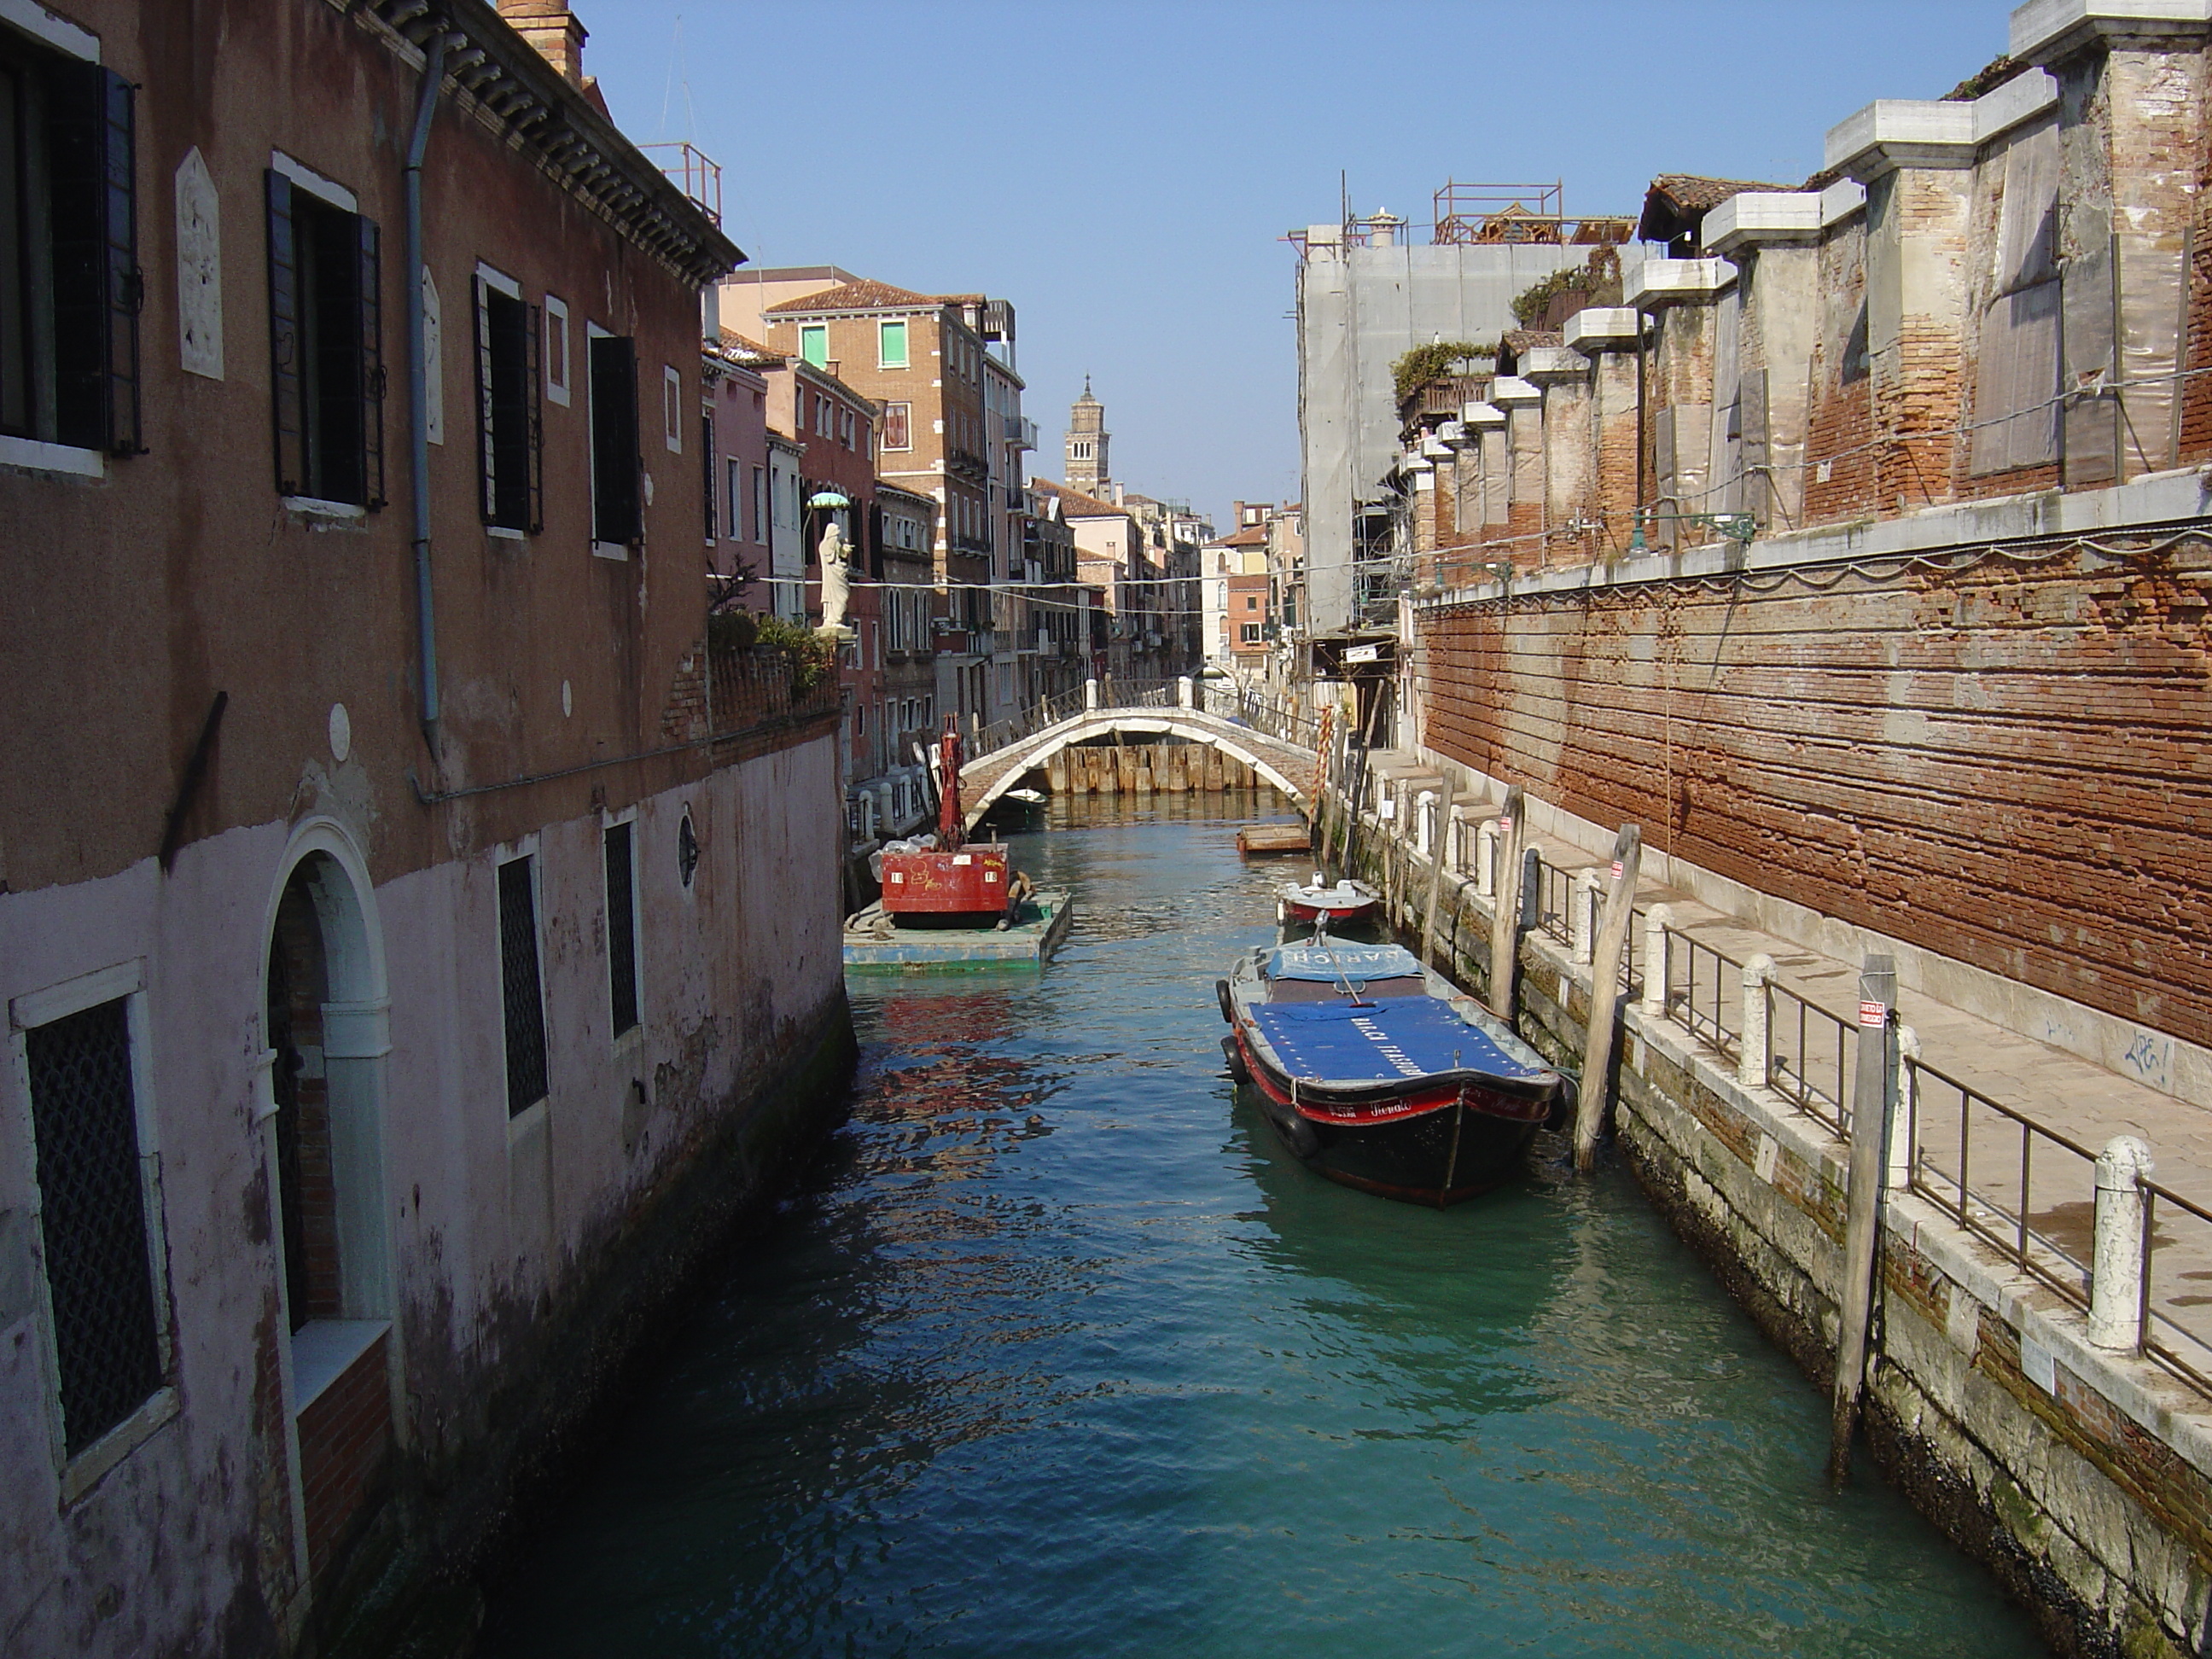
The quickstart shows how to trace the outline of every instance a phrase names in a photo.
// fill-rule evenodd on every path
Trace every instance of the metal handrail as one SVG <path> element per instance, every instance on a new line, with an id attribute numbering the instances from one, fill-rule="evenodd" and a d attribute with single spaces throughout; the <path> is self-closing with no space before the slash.
<path id="1" fill-rule="evenodd" d="M 1911 1086 L 1906 1092 L 1910 1105 L 1908 1185 L 1913 1190 L 2007 1256 L 2018 1270 L 2031 1275 L 2074 1304 L 2086 1310 L 2089 1304 L 2090 1266 L 2047 1233 L 2035 1231 L 2033 1197 L 2035 1153 L 2039 1142 L 2047 1142 L 2090 1166 L 2094 1212 L 2094 1170 L 2098 1154 L 2066 1135 L 2045 1127 L 1934 1066 L 1907 1055 L 1904 1062 Z M 1972 1152 L 1977 1107 L 2019 1129 L 2017 1200 L 2010 1211 L 1988 1183 L 1976 1187 Z M 1930 1081 L 1956 1097 L 1959 1121 L 1958 1159 L 1955 1172 L 1937 1166 L 1922 1145 L 1921 1133 L 1927 1110 Z"/>
<path id="2" fill-rule="evenodd" d="M 1686 934 L 1669 927 L 1668 978 L 1666 983 L 1668 1014 L 1698 1040 L 1723 1056 L 1734 1057 L 1741 1052 L 1741 1031 L 1730 1030 L 1723 1012 L 1728 1001 L 1724 987 L 1725 969 L 1736 969 L 1740 985 L 1742 963 Z M 1674 1001 L 1671 973 L 1673 963 L 1672 942 L 1677 939 L 1686 947 L 1683 998 L 1678 1009 Z M 1698 958 L 1710 958 L 1712 965 L 1711 1006 L 1700 1011 L 1699 988 L 1704 978 Z M 1736 1000 L 1740 1015 L 1741 995 Z"/>
<path id="3" fill-rule="evenodd" d="M 2212 1356 L 2192 1360 L 2159 1338 L 2157 1332 L 2162 1325 L 2203 1353 L 2212 1353 L 2212 1342 L 2185 1328 L 2169 1314 L 2160 1312 L 2154 1304 L 2154 1279 L 2161 1204 L 2209 1228 L 2212 1228 L 2212 1211 L 2147 1177 L 2138 1177 L 2146 1201 L 2138 1328 L 2141 1352 L 2203 1393 L 2212 1394 Z"/>
<path id="4" fill-rule="evenodd" d="M 1769 1021 L 1768 1085 L 1841 1134 L 1847 1132 L 1850 1109 L 1849 1058 L 1855 1026 L 1778 983 L 1770 981 L 1767 989 L 1774 1000 Z"/>

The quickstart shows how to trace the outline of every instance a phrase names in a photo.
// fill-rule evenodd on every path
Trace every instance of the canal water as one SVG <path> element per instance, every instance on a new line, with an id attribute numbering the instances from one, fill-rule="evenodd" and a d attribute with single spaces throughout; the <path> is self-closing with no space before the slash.
<path id="1" fill-rule="evenodd" d="M 1236 950 L 1272 936 L 1273 866 L 1239 864 L 1229 824 L 1190 797 L 1153 811 L 1091 813 L 1061 801 L 1052 833 L 1018 839 L 1022 865 L 1079 895 L 1073 933 L 1042 975 L 854 982 L 862 1060 L 846 1127 L 799 1196 L 732 1258 L 676 1351 L 494 1595 L 483 1650 L 501 1656 L 1358 1656 L 1389 1654 L 2006 1656 L 2042 1653 L 2027 1620 L 1867 1468 L 1841 1498 L 1824 1486 L 1825 1402 L 1716 1285 L 1620 1172 L 1579 1182 L 1540 1160 L 1509 1189 L 1437 1214 L 1337 1188 L 1297 1166 L 1225 1076 L 1212 983 Z"/>

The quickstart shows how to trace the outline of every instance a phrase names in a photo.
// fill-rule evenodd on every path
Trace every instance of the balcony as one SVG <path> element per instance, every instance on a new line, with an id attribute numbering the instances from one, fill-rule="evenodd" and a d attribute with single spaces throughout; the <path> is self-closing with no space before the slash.
<path id="1" fill-rule="evenodd" d="M 1006 440 L 1024 450 L 1034 451 L 1038 448 L 1038 430 L 1034 421 L 1018 415 L 1004 416 Z"/>

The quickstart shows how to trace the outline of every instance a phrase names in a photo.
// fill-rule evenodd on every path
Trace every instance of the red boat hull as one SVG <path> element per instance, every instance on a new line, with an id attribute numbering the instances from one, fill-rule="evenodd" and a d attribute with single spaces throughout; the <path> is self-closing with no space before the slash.
<path id="1" fill-rule="evenodd" d="M 1345 906 L 1318 906 L 1304 904 L 1295 900 L 1286 899 L 1283 902 L 1286 919 L 1303 922 L 1322 921 L 1357 921 L 1367 919 L 1374 913 L 1379 901 L 1367 901 Z"/>

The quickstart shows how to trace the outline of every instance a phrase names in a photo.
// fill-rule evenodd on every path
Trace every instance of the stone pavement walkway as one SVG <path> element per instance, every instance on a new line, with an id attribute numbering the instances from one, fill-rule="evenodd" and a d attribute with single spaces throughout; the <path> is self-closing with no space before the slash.
<path id="1" fill-rule="evenodd" d="M 1980 1103 L 1966 1103 L 1946 1078 L 2095 1154 L 2115 1135 L 2135 1134 L 2153 1148 L 2156 1182 L 2212 1210 L 2212 1111 L 1913 990 L 1899 993 L 1899 1018 L 1917 1036 L 1923 1070 L 1914 1123 L 1916 1183 L 1954 1203 L 1961 1156 L 1960 1110 L 1971 1115 L 1965 1146 L 1971 1217 L 2014 1249 L 2021 1206 L 2022 1128 Z M 1668 904 L 1675 933 L 1739 964 L 1762 951 L 1776 963 L 1776 986 L 1850 1026 L 1856 1024 L 1858 967 L 1765 932 L 1648 878 L 1638 884 L 1638 908 Z M 2155 1336 L 2197 1368 L 2212 1375 L 2212 1226 L 2167 1202 L 2155 1209 L 2151 1299 Z M 2092 1163 L 2038 1133 L 2028 1137 L 2028 1255 L 2055 1277 L 2086 1286 L 2095 1191 Z M 1776 997 L 1772 1035 L 1779 1081 L 1801 1066 L 1817 1093 L 1841 1094 L 1848 1080 L 1837 1075 L 1833 1029 L 1809 1017 L 1805 1055 L 1798 1055 L 1796 1015 L 1786 997 Z M 1741 1024 L 1741 971 L 1718 963 L 1723 1024 L 1731 1036 Z M 1545 860 L 1569 874 L 1610 860 L 1545 837 Z M 1669 1013 L 1685 1018 L 1689 951 L 1675 950 L 1671 965 Z M 1698 952 L 1696 1014 L 1711 1016 L 1715 961 Z M 1469 821 L 1496 815 L 1494 800 L 1465 807 Z M 1639 921 L 1634 967 L 1645 967 Z"/>

